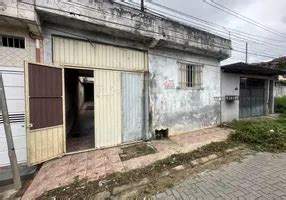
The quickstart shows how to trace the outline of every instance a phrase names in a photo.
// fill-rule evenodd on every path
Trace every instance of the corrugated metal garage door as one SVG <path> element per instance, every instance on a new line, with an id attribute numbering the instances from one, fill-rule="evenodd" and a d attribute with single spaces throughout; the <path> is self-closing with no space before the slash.
<path id="1" fill-rule="evenodd" d="M 264 93 L 265 87 L 264 89 L 265 80 L 261 79 L 260 79 L 241 78 L 240 83 L 240 105 L 239 103 L 240 118 L 253 117 L 257 116 L 261 116 L 265 114 L 265 97 Z"/>
<path id="2" fill-rule="evenodd" d="M 137 141 L 142 139 L 143 135 L 143 74 L 139 73 L 124 72 L 108 70 L 95 70 L 94 78 L 95 96 L 95 146 L 98 148 L 107 147 L 129 142 Z"/>
<path id="3" fill-rule="evenodd" d="M 142 139 L 143 129 L 143 74 L 133 73 L 127 73 L 123 72 L 122 75 L 122 103 L 123 117 L 122 121 L 123 129 L 122 134 L 123 132 L 123 143 L 137 141 Z"/>
<path id="4" fill-rule="evenodd" d="M 94 77 L 94 96 L 95 94 L 94 103 L 95 133 L 95 145 L 97 148 L 104 147 L 113 146 L 122 143 L 121 136 L 122 129 L 121 128 L 121 75 L 119 71 L 101 70 L 95 70 Z"/>
<path id="5" fill-rule="evenodd" d="M 77 40 L 68 38 L 58 37 L 53 37 L 53 62 L 56 64 L 61 64 L 91 68 L 116 69 L 122 69 L 126 70 L 135 71 L 141 70 L 142 71 L 146 69 L 147 54 L 145 52 L 119 47 L 94 43 L 91 43 L 87 41 Z"/>
<path id="6" fill-rule="evenodd" d="M 98 148 L 112 146 L 126 142 L 130 142 L 142 139 L 143 119 L 143 85 L 144 81 L 142 72 L 147 70 L 147 53 L 141 51 L 125 48 L 88 42 L 88 41 L 77 40 L 69 38 L 57 37 L 53 37 L 53 60 L 55 64 L 68 65 L 69 67 L 94 68 L 94 102 L 95 108 L 94 112 L 95 116 L 95 146 Z"/>

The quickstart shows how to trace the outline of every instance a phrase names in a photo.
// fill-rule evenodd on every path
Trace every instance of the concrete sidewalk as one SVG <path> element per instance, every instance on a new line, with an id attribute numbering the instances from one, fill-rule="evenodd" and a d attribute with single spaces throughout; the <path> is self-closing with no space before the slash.
<path id="1" fill-rule="evenodd" d="M 173 187 L 168 189 L 164 192 L 157 194 L 153 199 L 163 200 L 170 199 L 177 200 L 186 199 L 194 200 L 201 199 L 205 199 L 209 200 L 220 199 L 256 200 L 260 199 L 269 200 L 282 200 L 286 199 L 286 169 L 285 165 L 286 161 L 286 153 L 274 154 L 261 152 L 254 155 L 249 155 L 238 162 L 231 162 L 215 170 L 205 171 L 194 176 L 188 177 Z"/>
<path id="2" fill-rule="evenodd" d="M 72 183 L 77 176 L 81 179 L 85 178 L 90 181 L 98 179 L 115 172 L 123 172 L 149 165 L 158 160 L 163 159 L 173 154 L 189 152 L 212 142 L 222 141 L 226 139 L 231 130 L 218 128 L 211 128 L 207 129 L 196 131 L 172 137 L 167 140 L 162 140 L 152 141 L 151 144 L 157 151 L 157 153 L 139 157 L 121 162 L 119 155 L 122 152 L 121 147 L 117 147 L 100 150 L 96 150 L 88 152 L 65 156 L 45 163 L 43 165 L 22 198 L 25 200 L 35 199 L 47 191 L 52 189 Z"/>

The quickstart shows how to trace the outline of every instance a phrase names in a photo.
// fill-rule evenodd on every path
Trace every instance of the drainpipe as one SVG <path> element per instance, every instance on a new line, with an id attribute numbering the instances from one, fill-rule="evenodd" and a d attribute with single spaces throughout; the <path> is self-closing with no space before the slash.
<path id="1" fill-rule="evenodd" d="M 40 44 L 40 40 L 38 39 L 35 40 L 36 44 L 36 62 L 39 63 L 41 62 L 41 53 Z"/>
<path id="2" fill-rule="evenodd" d="M 35 50 L 36 52 L 35 56 L 37 58 L 35 59 L 37 63 L 40 63 L 41 61 L 41 45 L 40 45 L 42 40 L 44 39 L 42 37 L 38 35 L 33 33 L 34 32 L 30 32 L 29 34 L 31 38 L 35 40 L 35 48 L 36 46 Z"/>

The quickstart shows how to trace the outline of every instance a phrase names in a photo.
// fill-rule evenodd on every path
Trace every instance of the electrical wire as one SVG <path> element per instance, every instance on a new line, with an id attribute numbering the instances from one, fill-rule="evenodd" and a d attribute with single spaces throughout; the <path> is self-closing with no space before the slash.
<path id="1" fill-rule="evenodd" d="M 67 11 L 60 9 L 53 8 L 44 6 L 39 6 L 39 5 L 36 7 L 40 7 L 46 9 L 50 9 L 55 10 L 61 12 L 69 13 L 71 15 L 75 15 L 85 17 L 96 20 L 105 22 L 114 24 L 131 28 L 138 30 L 143 30 L 141 31 L 149 32 L 155 34 L 161 34 L 161 33 L 149 30 L 144 29 L 136 28 L 132 26 L 129 26 L 125 24 L 121 24 L 117 22 L 114 22 L 106 20 L 99 18 L 89 16 L 81 14 L 82 13 L 76 13 Z M 179 39 L 185 41 L 187 41 L 209 46 L 214 47 L 222 48 L 226 49 L 230 49 L 229 47 L 216 45 L 210 44 L 208 44 L 194 40 L 182 38 L 177 37 L 172 35 L 171 37 Z M 273 57 L 268 56 L 270 55 L 266 55 L 254 52 L 249 52 L 249 54 L 263 57 L 268 58 L 275 58 Z M 246 53 L 236 49 L 231 49 L 233 50 L 242 53 Z M 21 2 L 24 3 L 28 4 L 30 3 L 25 2 Z"/>
<path id="2" fill-rule="evenodd" d="M 262 24 L 245 16 L 240 14 L 240 13 L 234 11 L 218 3 L 213 0 L 209 0 L 213 3 L 208 2 L 207 0 L 203 0 L 203 2 L 219 10 L 229 14 L 253 25 L 266 31 L 286 39 L 285 34 L 281 33 L 278 31 Z"/>
<path id="3" fill-rule="evenodd" d="M 231 34 L 230 37 L 235 37 L 231 39 L 233 40 L 232 41 L 236 40 L 239 41 L 243 41 L 245 45 L 246 42 L 251 43 L 249 42 L 254 43 L 259 45 L 263 45 L 266 46 L 266 45 L 275 47 L 277 51 L 284 51 L 285 47 L 278 45 L 277 45 L 273 43 L 268 43 L 261 41 L 257 41 L 249 40 L 249 38 L 242 37 L 235 34 Z M 157 10 L 153 8 L 151 9 L 156 11 L 159 12 L 160 12 L 166 15 L 170 15 L 170 16 L 175 17 L 178 19 L 184 20 L 189 22 L 191 23 L 193 23 L 185 19 L 181 18 L 177 16 L 172 15 L 171 14 L 160 11 Z M 157 6 L 161 6 L 163 8 L 167 8 L 173 10 L 171 11 L 175 10 L 168 7 L 159 5 L 161 4 L 154 3 L 150 3 Z M 134 3 L 132 4 L 139 5 L 135 3 Z M 209 31 L 209 30 L 204 29 L 204 30 Z M 264 52 L 259 52 L 262 53 L 266 53 Z M 177 12 L 181 13 L 180 11 Z M 133 2 L 132 0 L 131 2 Z M 224 34 L 226 34 L 225 32 Z M 272 49 L 274 49 L 273 47 Z"/>
<path id="4" fill-rule="evenodd" d="M 206 24 L 210 25 L 214 27 L 219 27 L 224 30 L 231 31 L 233 34 L 234 32 L 237 33 L 242 34 L 246 36 L 254 36 L 254 37 L 263 39 L 278 42 L 282 42 L 286 43 L 286 40 L 277 40 L 272 38 L 262 37 L 264 36 L 254 35 L 254 34 L 241 31 L 231 28 L 215 23 L 202 19 L 186 13 L 173 9 L 164 5 L 159 4 L 152 1 L 153 2 L 148 2 L 148 4 L 155 5 L 155 6 L 163 8 L 170 11 L 187 17 L 191 19 L 199 21 Z M 129 2 L 133 2 L 132 0 Z"/>

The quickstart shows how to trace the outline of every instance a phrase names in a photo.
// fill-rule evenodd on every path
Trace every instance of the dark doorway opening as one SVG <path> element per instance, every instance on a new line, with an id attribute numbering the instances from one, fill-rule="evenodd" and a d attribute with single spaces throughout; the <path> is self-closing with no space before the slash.
<path id="1" fill-rule="evenodd" d="M 67 152 L 74 152 L 91 149 L 95 147 L 94 140 L 94 92 L 93 71 L 91 70 L 69 69 L 65 69 L 65 93 L 66 127 L 66 146 Z"/>

